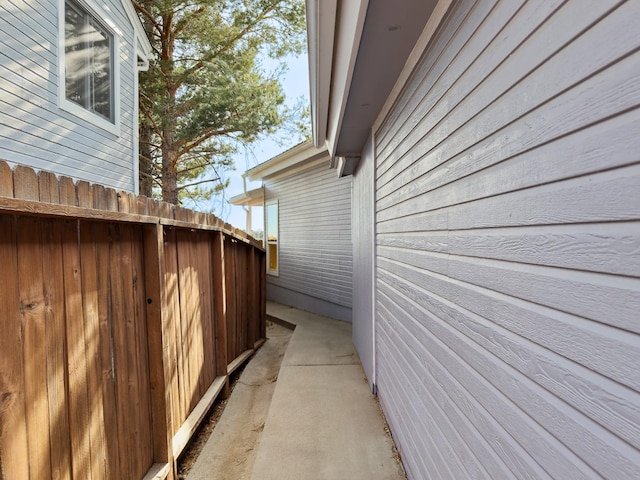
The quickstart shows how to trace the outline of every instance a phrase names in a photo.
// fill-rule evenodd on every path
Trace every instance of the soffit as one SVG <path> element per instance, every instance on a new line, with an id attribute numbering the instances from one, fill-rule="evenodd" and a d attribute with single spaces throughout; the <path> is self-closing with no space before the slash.
<path id="1" fill-rule="evenodd" d="M 340 156 L 359 154 L 362 150 L 374 122 L 402 69 L 418 38 L 422 32 L 438 0 L 370 0 L 368 7 L 345 110 L 340 128 L 335 155 Z"/>

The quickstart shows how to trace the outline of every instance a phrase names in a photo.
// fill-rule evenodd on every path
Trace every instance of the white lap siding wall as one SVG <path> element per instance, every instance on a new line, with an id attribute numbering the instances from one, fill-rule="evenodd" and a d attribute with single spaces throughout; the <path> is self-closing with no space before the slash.
<path id="1" fill-rule="evenodd" d="M 0 4 L 0 158 L 12 164 L 20 164 L 66 176 L 133 192 L 136 187 L 137 146 L 135 142 L 135 118 L 137 95 L 135 91 L 136 61 L 134 30 L 120 0 L 105 0 L 111 20 L 123 34 L 119 39 L 120 89 L 116 94 L 120 102 L 120 129 L 117 135 L 102 129 L 58 107 L 59 84 L 58 29 L 58 9 L 61 2 L 57 0 L 3 0 Z"/>
<path id="2" fill-rule="evenodd" d="M 328 159 L 300 173 L 264 179 L 265 197 L 266 204 L 277 200 L 279 215 L 279 276 L 267 275 L 267 295 L 268 299 L 316 313 L 351 322 L 352 288 L 351 200 L 351 177 L 337 179 L 336 171 L 328 168 Z"/>
<path id="3" fill-rule="evenodd" d="M 479 478 L 640 479 L 640 133 L 640 1 L 460 1 L 455 3 L 388 116 L 375 134 L 376 306 L 377 383 L 379 395 L 411 479 L 448 479 Z"/>

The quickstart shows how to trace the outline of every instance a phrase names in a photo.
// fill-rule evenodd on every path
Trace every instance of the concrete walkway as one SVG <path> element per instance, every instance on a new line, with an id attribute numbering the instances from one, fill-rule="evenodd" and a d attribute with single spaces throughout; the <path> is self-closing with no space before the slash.
<path id="1" fill-rule="evenodd" d="M 351 324 L 311 314 L 270 302 L 267 307 L 268 315 L 292 324 L 295 328 L 282 363 L 264 428 L 258 445 L 251 480 L 339 480 L 404 479 L 401 468 L 394 456 L 392 441 L 385 432 L 383 419 L 374 395 L 370 392 L 360 363 L 351 341 Z"/>

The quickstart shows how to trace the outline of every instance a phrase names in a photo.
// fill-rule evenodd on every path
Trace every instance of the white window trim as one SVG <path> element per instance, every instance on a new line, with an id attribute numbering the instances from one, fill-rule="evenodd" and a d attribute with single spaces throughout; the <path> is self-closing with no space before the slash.
<path id="1" fill-rule="evenodd" d="M 63 110 L 114 135 L 119 136 L 121 125 L 120 96 L 120 45 L 123 34 L 117 27 L 108 14 L 93 0 L 73 0 L 101 22 L 113 37 L 113 73 L 114 77 L 113 90 L 113 99 L 114 119 L 113 123 L 97 114 L 87 110 L 66 98 L 65 51 L 65 0 L 58 0 L 58 107 Z"/>
<path id="2" fill-rule="evenodd" d="M 264 203 L 264 239 L 266 251 L 266 273 L 269 275 L 278 277 L 279 275 L 280 258 L 279 254 L 280 236 L 280 230 L 279 225 L 280 213 L 279 204 L 278 200 L 273 200 Z M 277 269 L 270 269 L 269 266 L 269 252 L 268 229 L 269 225 L 268 220 L 268 207 L 272 205 L 277 205 L 278 209 L 277 221 L 278 237 L 276 245 L 277 265 Z"/>

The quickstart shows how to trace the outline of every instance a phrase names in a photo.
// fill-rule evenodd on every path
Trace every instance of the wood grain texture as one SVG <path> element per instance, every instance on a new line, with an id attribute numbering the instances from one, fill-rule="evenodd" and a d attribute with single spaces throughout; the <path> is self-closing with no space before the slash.
<path id="1" fill-rule="evenodd" d="M 118 423 L 117 408 L 115 358 L 116 352 L 114 323 L 118 317 L 118 312 L 114 313 L 112 300 L 113 288 L 111 281 L 111 252 L 114 239 L 108 224 L 96 223 L 91 226 L 91 231 L 96 247 L 96 256 L 95 261 L 97 266 L 99 327 L 100 341 L 100 357 L 103 401 L 106 444 L 108 459 L 108 474 L 117 476 L 121 470 L 121 461 L 119 447 L 120 432 L 123 427 Z"/>
<path id="2" fill-rule="evenodd" d="M 69 448 L 70 440 L 68 402 L 68 384 L 65 327 L 66 329 L 64 275 L 64 263 L 62 241 L 63 222 L 58 221 L 44 221 L 42 230 L 43 252 L 43 270 L 47 357 L 46 361 L 49 414 L 49 430 L 51 454 L 51 474 L 53 479 L 65 479 L 71 477 L 71 458 Z M 44 177 L 40 176 L 40 193 L 43 194 L 42 181 Z M 53 193 L 57 193 L 57 181 Z"/>
<path id="3" fill-rule="evenodd" d="M 22 342 L 22 328 L 19 290 L 16 227 L 15 218 L 0 215 L 0 258 L 5 274 L 0 276 L 0 301 L 4 314 L 4 321 L 0 322 L 0 475 L 3 479 L 16 478 L 29 478 L 29 471 L 26 411 L 24 387 L 25 377 Z"/>
<path id="4" fill-rule="evenodd" d="M 173 220 L 173 210 L 160 204 L 85 182 L 74 183 L 71 179 L 22 167 L 13 171 L 1 161 L 5 208 L 0 215 L 0 254 L 6 273 L 0 280 L 0 306 L 6 313 L 0 322 L 0 478 L 93 478 L 141 478 L 153 471 L 153 465 L 171 465 L 171 442 L 193 410 L 214 385 L 228 396 L 227 343 L 242 354 L 265 337 L 264 250 L 252 239 L 214 218 L 183 211 L 186 222 Z M 239 338 L 227 339 L 225 282 L 240 290 L 233 295 L 233 331 Z M 232 246 L 231 267 L 225 268 L 221 240 L 226 237 Z M 175 227 L 163 226 L 161 218 L 146 215 L 154 211 L 167 215 Z M 149 305 L 147 282 L 155 293 Z M 189 436 L 196 430 L 193 421 L 187 430 Z M 161 315 L 154 317 L 152 303 Z"/>
<path id="5" fill-rule="evenodd" d="M 151 387 L 151 397 L 153 436 L 153 458 L 156 463 L 172 463 L 171 442 L 173 431 L 171 404 L 171 367 L 169 343 L 171 339 L 163 308 L 166 301 L 166 294 L 164 282 L 165 267 L 164 248 L 164 230 L 161 225 L 143 226 L 144 240 L 146 315 L 147 328 L 149 339 L 149 372 Z"/>
<path id="6" fill-rule="evenodd" d="M 214 327 L 216 356 L 215 362 L 216 368 L 216 376 L 227 376 L 228 355 L 227 348 L 227 311 L 226 288 L 226 255 L 224 237 L 222 233 L 218 232 L 213 235 L 211 247 L 212 257 L 213 292 L 215 323 Z M 229 394 L 229 382 L 227 378 L 222 394 L 223 398 L 227 398 Z"/>
<path id="7" fill-rule="evenodd" d="M 92 226 L 83 223 L 79 226 L 80 232 L 80 258 L 82 269 L 82 289 L 85 336 L 85 350 L 87 362 L 87 391 L 89 414 L 90 420 L 88 434 L 91 444 L 91 466 L 92 478 L 100 479 L 109 477 L 104 414 L 104 403 L 101 376 L 102 372 L 100 349 L 99 291 L 98 282 L 97 244 L 93 236 Z"/>
<path id="8" fill-rule="evenodd" d="M 86 352 L 85 331 L 82 297 L 82 271 L 79 247 L 79 235 L 76 222 L 66 221 L 62 236 L 64 264 L 64 287 L 67 298 L 66 303 L 66 336 L 70 394 L 69 401 L 69 412 L 72 464 L 73 473 L 74 477 L 92 478 L 91 461 L 90 415 L 88 393 L 88 369 Z"/>

